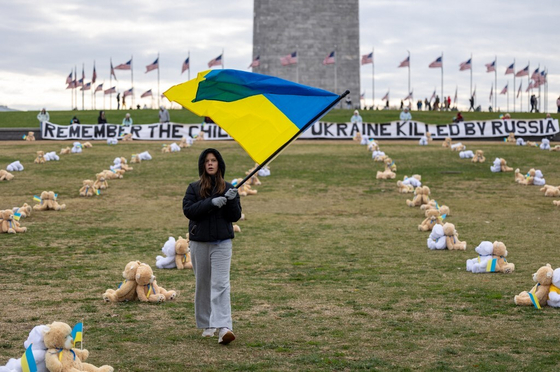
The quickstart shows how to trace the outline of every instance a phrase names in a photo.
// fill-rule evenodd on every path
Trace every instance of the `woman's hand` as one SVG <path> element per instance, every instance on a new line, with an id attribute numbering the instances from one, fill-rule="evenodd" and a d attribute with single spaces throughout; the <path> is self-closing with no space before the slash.
<path id="1" fill-rule="evenodd" d="M 238 194 L 238 189 L 236 188 L 232 188 L 228 190 L 224 195 L 228 200 L 233 200 Z"/>
<path id="2" fill-rule="evenodd" d="M 213 198 L 211 201 L 213 205 L 219 208 L 223 207 L 227 202 L 227 201 L 226 197 L 221 196 L 219 197 Z"/>

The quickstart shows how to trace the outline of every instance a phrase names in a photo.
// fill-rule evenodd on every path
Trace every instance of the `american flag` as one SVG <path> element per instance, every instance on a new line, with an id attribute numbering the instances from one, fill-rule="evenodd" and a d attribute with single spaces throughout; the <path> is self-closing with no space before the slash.
<path id="1" fill-rule="evenodd" d="M 442 58 L 441 56 L 439 57 L 431 63 L 429 64 L 429 68 L 442 68 Z"/>
<path id="2" fill-rule="evenodd" d="M 68 87 L 67 85 L 66 89 L 72 89 L 76 88 L 76 82 L 77 81 L 73 80 L 72 81 L 71 80 L 69 84 L 68 82 Z"/>
<path id="3" fill-rule="evenodd" d="M 476 85 L 472 95 L 474 97 L 476 97 Z"/>
<path id="4" fill-rule="evenodd" d="M 410 65 L 410 56 L 409 56 L 399 64 L 398 68 L 403 67 L 409 67 Z"/>
<path id="5" fill-rule="evenodd" d="M 96 87 L 96 88 L 94 92 L 96 93 L 96 92 L 104 90 L 103 89 L 103 83 L 102 83 L 100 84 Z"/>
<path id="6" fill-rule="evenodd" d="M 208 62 L 208 66 L 209 68 L 214 66 L 218 66 L 222 65 L 222 54 Z"/>
<path id="7" fill-rule="evenodd" d="M 430 103 L 434 98 L 435 100 L 436 95 L 436 91 L 435 89 L 430 99 Z"/>
<path id="8" fill-rule="evenodd" d="M 95 84 L 97 78 L 96 67 L 95 69 L 95 65 L 94 63 L 93 69 L 92 80 L 92 84 Z"/>
<path id="9" fill-rule="evenodd" d="M 115 86 L 111 88 L 104 91 L 104 94 L 109 94 L 116 93 L 116 88 Z"/>
<path id="10" fill-rule="evenodd" d="M 365 92 L 361 94 L 360 98 L 361 100 L 365 100 Z"/>
<path id="11" fill-rule="evenodd" d="M 487 69 L 487 72 L 492 72 L 496 71 L 495 66 L 496 61 L 492 61 L 494 62 L 486 64 L 485 65 Z"/>
<path id="12" fill-rule="evenodd" d="M 80 89 L 84 91 L 86 90 L 90 90 L 91 88 L 91 82 L 87 83 Z"/>
<path id="13" fill-rule="evenodd" d="M 296 51 L 292 53 L 280 58 L 280 59 L 282 66 L 285 66 L 298 63 L 298 60 L 297 51 Z"/>
<path id="14" fill-rule="evenodd" d="M 517 96 L 515 97 L 519 98 L 520 93 L 521 95 L 522 85 L 522 81 L 519 86 L 518 93 L 517 91 Z"/>
<path id="15" fill-rule="evenodd" d="M 82 80 L 81 78 L 82 85 L 83 87 L 83 83 L 85 82 L 85 77 L 84 68 L 82 68 Z"/>
<path id="16" fill-rule="evenodd" d="M 188 70 L 190 67 L 190 57 L 188 57 L 183 63 L 182 67 L 182 71 L 181 74 L 185 72 L 184 71 Z"/>
<path id="17" fill-rule="evenodd" d="M 505 75 L 509 74 L 513 74 L 514 72 L 514 63 L 512 63 L 506 70 Z"/>
<path id="18" fill-rule="evenodd" d="M 519 71 L 515 74 L 516 77 L 527 76 L 529 75 L 529 65 L 523 69 Z"/>
<path id="19" fill-rule="evenodd" d="M 373 64 L 373 52 L 368 53 L 370 54 L 362 55 L 361 64 L 362 65 L 369 64 Z"/>
<path id="20" fill-rule="evenodd" d="M 83 86 L 83 82 L 84 78 L 79 79 L 76 83 L 75 81 L 75 86 L 77 87 L 81 87 Z"/>
<path id="21" fill-rule="evenodd" d="M 404 100 L 408 100 L 408 99 L 412 100 L 413 98 L 413 92 L 409 92 L 409 93 L 404 99 Z"/>
<path id="22" fill-rule="evenodd" d="M 471 60 L 473 59 L 469 59 L 469 60 L 460 64 L 460 71 L 468 70 L 472 70 L 472 65 Z"/>
<path id="23" fill-rule="evenodd" d="M 149 72 L 156 69 L 159 69 L 159 56 L 153 63 L 146 66 L 146 71 L 145 73 Z"/>
<path id="24" fill-rule="evenodd" d="M 508 91 L 508 84 L 506 84 L 506 85 L 502 90 L 500 93 L 501 94 L 506 94 Z"/>
<path id="25" fill-rule="evenodd" d="M 492 102 L 493 94 L 493 84 L 492 84 L 490 93 L 489 97 L 489 101 Z"/>
<path id="26" fill-rule="evenodd" d="M 532 79 L 536 81 L 537 81 L 539 77 L 539 68 L 537 68 L 533 73 L 531 76 L 531 80 Z"/>
<path id="27" fill-rule="evenodd" d="M 114 71 L 113 64 L 112 66 L 112 61 L 111 59 L 110 66 L 110 76 L 112 76 L 116 79 L 114 80 L 118 80 Z"/>
<path id="28" fill-rule="evenodd" d="M 534 88 L 534 86 L 533 81 L 531 81 L 528 86 L 525 92 L 530 92 L 528 91 Z"/>
<path id="29" fill-rule="evenodd" d="M 132 59 L 127 62 L 123 64 L 120 64 L 114 67 L 115 70 L 131 70 Z"/>
<path id="30" fill-rule="evenodd" d="M 145 92 L 141 95 L 141 98 L 150 97 L 152 97 L 153 96 L 152 91 L 151 89 Z"/>
<path id="31" fill-rule="evenodd" d="M 129 88 L 131 89 L 125 91 L 124 93 L 123 91 L 123 97 L 125 97 L 133 94 L 133 88 Z"/>
<path id="32" fill-rule="evenodd" d="M 335 59 L 335 51 L 332 51 L 323 61 L 323 65 L 335 64 L 336 60 Z"/>
<path id="33" fill-rule="evenodd" d="M 388 100 L 389 98 L 389 91 L 383 96 L 382 101 Z"/>
<path id="34" fill-rule="evenodd" d="M 250 68 L 255 67 L 259 67 L 260 65 L 260 55 L 257 55 L 253 60 L 249 66 L 247 67 Z"/>
<path id="35" fill-rule="evenodd" d="M 72 82 L 72 78 L 73 72 L 71 72 L 67 78 L 66 80 L 66 84 L 70 84 Z"/>
<path id="36" fill-rule="evenodd" d="M 539 73 L 541 74 L 537 74 L 534 85 L 534 88 L 536 88 L 546 83 L 547 81 L 546 76 L 547 74 L 544 69 Z"/>

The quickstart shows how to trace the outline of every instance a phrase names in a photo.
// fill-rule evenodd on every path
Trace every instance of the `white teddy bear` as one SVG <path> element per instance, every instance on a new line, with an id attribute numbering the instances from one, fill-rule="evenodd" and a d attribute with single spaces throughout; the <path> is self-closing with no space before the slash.
<path id="1" fill-rule="evenodd" d="M 176 268 L 176 264 L 175 257 L 176 253 L 175 249 L 176 241 L 174 237 L 170 237 L 164 245 L 161 250 L 165 256 L 158 255 L 156 258 L 156 267 L 163 269 L 169 269 Z"/>
<path id="2" fill-rule="evenodd" d="M 368 145 L 369 140 L 370 139 L 364 136 L 363 135 L 360 143 L 362 145 Z"/>
<path id="3" fill-rule="evenodd" d="M 24 348 L 27 349 L 31 345 L 33 354 L 37 368 L 37 372 L 48 372 L 45 363 L 45 356 L 47 349 L 43 341 L 44 337 L 44 333 L 47 329 L 47 325 L 40 325 L 33 328 L 24 344 Z M 0 372 L 22 372 L 21 362 L 21 358 L 17 359 L 11 358 L 5 366 L 0 366 Z"/>
<path id="4" fill-rule="evenodd" d="M 475 258 L 466 261 L 466 270 L 475 273 L 483 273 L 487 272 L 487 264 L 490 259 L 492 259 L 493 247 L 493 243 L 489 241 L 483 241 L 475 248 L 475 252 L 479 254 L 479 256 Z"/>
<path id="5" fill-rule="evenodd" d="M 6 167 L 6 169 L 8 172 L 19 171 L 23 171 L 24 169 L 24 167 L 22 165 L 19 160 L 14 162 L 13 162 Z"/>
<path id="6" fill-rule="evenodd" d="M 527 145 L 526 144 L 526 143 L 523 138 L 519 137 L 518 139 L 517 137 L 516 144 L 516 145 L 523 146 Z"/>
<path id="7" fill-rule="evenodd" d="M 79 142 L 74 142 L 71 151 L 73 153 L 81 153 L 82 151 L 82 147 L 83 147 L 81 143 Z"/>
<path id="8" fill-rule="evenodd" d="M 493 162 L 493 164 L 490 168 L 492 172 L 501 172 L 501 160 L 500 158 L 496 158 Z"/>
<path id="9" fill-rule="evenodd" d="M 110 145 L 117 145 L 118 143 L 118 139 L 116 138 L 108 138 L 107 140 L 107 144 Z"/>
<path id="10" fill-rule="evenodd" d="M 56 153 L 55 151 L 51 152 L 47 152 L 44 156 L 45 160 L 48 161 L 59 161 L 59 157 Z"/>
<path id="11" fill-rule="evenodd" d="M 459 154 L 461 159 L 462 158 L 473 158 L 474 156 L 474 155 L 473 151 L 469 150 L 465 151 L 461 151 Z"/>
<path id="12" fill-rule="evenodd" d="M 426 137 L 425 135 L 421 137 L 419 141 L 419 145 L 428 145 L 428 140 L 427 135 Z"/>
<path id="13" fill-rule="evenodd" d="M 548 298 L 547 302 L 548 306 L 555 307 L 560 307 L 560 268 L 558 268 L 553 271 L 552 284 L 550 287 L 549 292 Z"/>
<path id="14" fill-rule="evenodd" d="M 371 139 L 370 139 L 367 146 L 369 152 L 370 151 L 374 151 L 374 148 L 378 148 L 378 145 L 373 138 Z"/>
<path id="15" fill-rule="evenodd" d="M 542 186 L 546 184 L 546 182 L 541 171 L 542 170 L 536 170 L 535 173 L 535 175 L 533 179 L 533 185 L 540 186 Z"/>
<path id="16" fill-rule="evenodd" d="M 266 164 L 263 168 L 262 168 L 257 172 L 258 176 L 259 176 L 263 177 L 270 176 L 271 173 L 270 170 Z"/>
<path id="17" fill-rule="evenodd" d="M 168 146 L 170 146 L 171 152 L 177 152 L 181 151 L 181 149 L 176 143 L 172 143 Z"/>
<path id="18" fill-rule="evenodd" d="M 550 150 L 550 141 L 548 139 L 544 138 L 543 138 L 541 143 L 539 147 L 543 150 Z"/>
<path id="19" fill-rule="evenodd" d="M 385 154 L 384 152 L 379 150 L 376 150 L 372 152 L 372 157 L 374 160 L 375 161 L 382 161 L 379 159 L 383 156 L 385 156 Z"/>
<path id="20" fill-rule="evenodd" d="M 404 176 L 403 183 L 405 185 L 410 185 L 416 188 L 416 187 L 420 187 L 422 185 L 420 180 L 419 180 L 414 176 L 410 177 Z"/>
<path id="21" fill-rule="evenodd" d="M 446 248 L 446 237 L 444 233 L 443 226 L 439 224 L 435 224 L 427 240 L 427 247 L 432 250 L 436 249 L 437 250 L 441 250 Z"/>
<path id="22" fill-rule="evenodd" d="M 152 160 L 152 156 L 150 155 L 148 151 L 145 151 L 137 155 L 141 158 L 140 159 L 144 161 L 145 160 Z"/>
<path id="23" fill-rule="evenodd" d="M 114 159 L 114 165 L 112 165 L 111 164 L 110 169 L 114 171 L 117 170 L 121 169 L 121 161 L 120 157 L 118 157 Z"/>
<path id="24" fill-rule="evenodd" d="M 454 150 L 456 151 L 455 149 L 459 147 L 460 148 L 466 149 L 466 145 L 465 147 L 461 142 L 457 142 L 459 143 L 452 144 L 450 148 L 452 149 L 450 150 Z"/>

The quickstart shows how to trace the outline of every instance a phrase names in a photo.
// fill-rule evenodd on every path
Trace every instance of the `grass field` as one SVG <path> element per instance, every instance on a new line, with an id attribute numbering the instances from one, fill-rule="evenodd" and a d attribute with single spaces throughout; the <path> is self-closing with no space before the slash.
<path id="1" fill-rule="evenodd" d="M 36 117 L 38 112 L 0 112 L 0 128 L 39 128 L 39 123 Z M 121 124 L 126 112 L 130 112 L 135 124 L 149 124 L 158 122 L 158 110 L 106 110 L 106 116 L 109 123 Z M 67 125 L 75 114 L 83 124 L 96 124 L 99 111 L 85 110 L 87 111 L 50 111 L 50 121 L 56 124 Z M 450 111 L 412 111 L 413 119 L 419 121 L 430 124 L 449 124 L 457 113 Z M 388 122 L 398 120 L 400 111 L 392 110 L 383 110 L 377 111 L 365 110 L 360 112 L 365 122 L 376 123 Z M 173 122 L 186 124 L 201 123 L 203 119 L 184 109 L 182 110 L 170 110 L 170 117 Z M 349 122 L 352 115 L 353 110 L 337 109 L 329 112 L 323 120 L 330 122 Z M 487 120 L 499 118 L 500 113 L 478 112 L 464 113 L 465 120 Z M 511 113 L 512 119 L 536 119 L 544 118 L 545 114 L 535 113 Z M 560 119 L 560 114 L 552 114 L 553 118 Z"/>
<path id="2" fill-rule="evenodd" d="M 489 168 L 494 157 L 504 157 L 510 166 L 526 172 L 531 166 L 542 170 L 548 184 L 560 185 L 559 153 L 495 142 L 465 142 L 469 150 L 484 150 L 487 162 L 477 165 L 436 143 L 419 147 L 415 141 L 387 141 L 379 144 L 398 166 L 397 179 L 385 181 L 374 179 L 383 164 L 374 162 L 365 147 L 349 141 L 297 141 L 271 164 L 271 176 L 263 179 L 257 195 L 241 198 L 245 219 L 233 243 L 232 279 L 232 310 L 237 340 L 225 348 L 214 339 L 202 339 L 195 326 L 193 305 L 194 279 L 191 271 L 153 269 L 161 286 L 179 291 L 177 300 L 157 305 L 141 303 L 105 304 L 101 297 L 106 288 L 116 288 L 126 262 L 137 259 L 155 267 L 155 257 L 168 237 L 186 234 L 188 221 L 182 216 L 181 203 L 187 184 L 197 178 L 197 156 L 208 144 L 219 149 L 227 162 L 226 179 L 241 177 L 254 163 L 235 142 L 198 143 L 178 153 L 160 154 L 161 143 L 138 141 L 110 146 L 98 141 L 81 154 L 62 155 L 59 162 L 33 165 L 36 150 L 57 151 L 68 144 L 51 141 L 1 143 L 0 168 L 19 159 L 26 169 L 9 182 L 0 182 L 0 210 L 33 202 L 33 196 L 44 190 L 56 191 L 67 210 L 36 212 L 21 222 L 29 232 L 15 235 L 0 234 L 0 288 L 6 297 L 0 309 L 0 365 L 23 354 L 23 343 L 33 326 L 59 320 L 71 325 L 83 320 L 85 346 L 90 352 L 89 363 L 113 365 L 117 371 L 365 371 L 460 370 L 499 371 L 557 370 L 560 366 L 560 351 L 556 348 L 560 334 L 556 324 L 560 309 L 515 307 L 513 296 L 534 286 L 530 275 L 547 262 L 559 268 L 560 209 L 536 187 L 515 184 L 513 173 L 491 173 Z M 427 233 L 416 230 L 424 217 L 419 208 L 408 207 L 404 201 L 412 196 L 397 193 L 396 180 L 421 173 L 423 184 L 431 188 L 432 198 L 452 209 L 449 221 L 455 224 L 461 239 L 467 241 L 467 251 L 430 251 L 426 246 Z M 114 158 L 148 150 L 154 158 L 136 165 L 122 180 L 109 180 L 109 189 L 96 198 L 79 198 L 82 181 L 109 167 Z M 513 274 L 472 274 L 465 271 L 465 261 L 476 256 L 474 249 L 482 240 L 503 241 L 516 268 Z"/>

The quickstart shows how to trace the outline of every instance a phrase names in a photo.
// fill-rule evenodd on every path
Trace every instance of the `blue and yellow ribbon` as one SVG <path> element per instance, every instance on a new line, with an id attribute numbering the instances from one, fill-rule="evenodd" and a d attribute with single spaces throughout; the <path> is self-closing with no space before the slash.
<path id="1" fill-rule="evenodd" d="M 496 258 L 488 260 L 486 270 L 486 272 L 495 272 L 496 265 L 497 263 L 497 259 Z"/>

